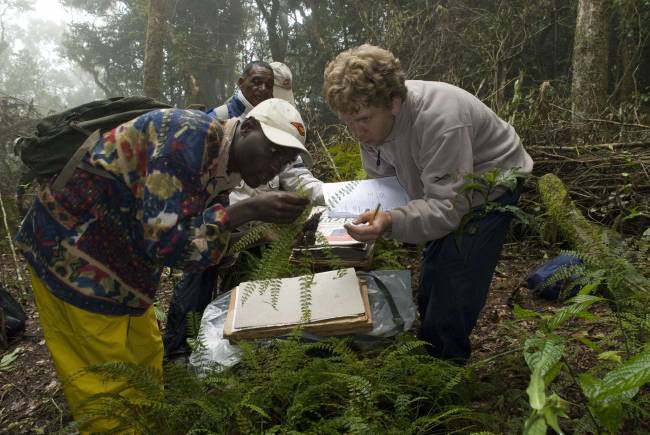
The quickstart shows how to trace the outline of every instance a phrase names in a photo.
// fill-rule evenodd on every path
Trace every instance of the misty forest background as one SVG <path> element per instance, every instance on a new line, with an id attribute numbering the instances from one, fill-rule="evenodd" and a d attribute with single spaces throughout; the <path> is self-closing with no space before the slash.
<path id="1" fill-rule="evenodd" d="M 301 112 L 315 132 L 328 136 L 326 127 L 337 122 L 320 97 L 324 65 L 341 51 L 368 42 L 389 48 L 401 59 L 409 79 L 448 81 L 476 94 L 497 112 L 516 125 L 527 146 L 542 143 L 570 143 L 570 127 L 598 119 L 590 128 L 595 134 L 611 120 L 621 123 L 614 137 L 596 136 L 594 142 L 623 141 L 625 133 L 646 116 L 650 97 L 650 47 L 648 42 L 650 7 L 644 0 L 586 1 L 533 0 L 483 1 L 379 0 L 370 7 L 365 1 L 267 0 L 204 0 L 60 1 L 70 12 L 70 22 L 57 24 L 46 21 L 16 22 L 15 17 L 35 4 L 30 0 L 1 0 L 0 5 L 0 155 L 3 190 L 14 186 L 19 165 L 12 153 L 12 141 L 18 134 L 29 132 L 28 120 L 99 98 L 146 94 L 182 108 L 192 103 L 219 105 L 229 97 L 244 65 L 255 59 L 288 63 L 294 74 L 294 89 Z"/>
<path id="2" fill-rule="evenodd" d="M 191 104 L 220 105 L 231 95 L 240 72 L 250 60 L 282 61 L 292 68 L 297 105 L 308 125 L 308 145 L 315 158 L 314 174 L 326 182 L 362 178 L 357 144 L 320 97 L 325 65 L 341 51 L 367 42 L 391 49 L 400 59 L 409 79 L 449 81 L 476 95 L 516 129 L 536 163 L 533 176 L 529 181 L 491 292 L 503 305 L 491 305 L 472 339 L 480 344 L 471 365 L 461 368 L 426 359 L 418 343 L 405 339 L 377 356 L 362 358 L 341 342 L 313 347 L 288 340 L 266 349 L 247 349 L 242 367 L 202 381 L 176 367 L 167 369 L 165 392 L 145 382 L 140 374 L 127 372 L 141 388 L 150 388 L 153 405 L 110 405 L 152 433 L 179 433 L 190 428 L 228 433 L 269 432 L 356 433 L 441 433 L 462 432 L 546 434 L 548 428 L 569 433 L 648 433 L 650 429 L 650 315 L 647 308 L 650 288 L 650 0 L 128 0 L 60 0 L 70 13 L 64 23 L 17 17 L 39 4 L 34 0 L 0 0 L 0 190 L 6 234 L 15 233 L 26 198 L 15 198 L 23 170 L 12 145 L 17 137 L 31 132 L 38 118 L 85 102 L 114 96 L 147 95 L 181 108 Z M 0 410 L 0 423 L 11 423 L 16 433 L 35 424 L 45 433 L 65 427 L 70 418 L 59 390 L 52 393 L 45 384 L 22 382 L 17 374 L 31 371 L 26 351 L 22 361 L 16 355 L 0 369 L 8 387 L 0 390 L 0 403 L 10 411 Z M 584 261 L 555 280 L 580 277 L 581 294 L 565 304 L 537 300 L 520 286 L 531 267 L 567 249 Z M 0 279 L 32 309 L 27 286 L 18 273 L 25 268 L 12 260 L 8 238 L 2 236 Z M 379 247 L 377 261 L 394 269 L 407 264 L 416 274 L 420 248 L 393 244 Z M 29 402 L 29 396 L 52 399 L 53 406 Z M 20 410 L 24 399 L 30 412 Z"/>

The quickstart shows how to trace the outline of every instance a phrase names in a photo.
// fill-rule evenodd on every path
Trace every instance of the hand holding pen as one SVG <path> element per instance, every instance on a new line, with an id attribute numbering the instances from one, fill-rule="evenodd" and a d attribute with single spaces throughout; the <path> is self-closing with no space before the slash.
<path id="1" fill-rule="evenodd" d="M 373 213 L 368 220 L 368 225 L 372 226 L 375 219 L 379 211 L 381 205 L 382 204 L 378 203 Z"/>
<path id="2" fill-rule="evenodd" d="M 376 208 L 372 211 L 368 210 L 361 214 L 350 224 L 345 224 L 344 226 L 350 235 L 350 236 L 359 241 L 371 241 L 375 240 L 383 234 L 391 229 L 392 225 L 392 218 L 389 212 L 380 211 L 380 204 L 377 204 Z M 365 223 L 368 225 L 360 225 Z"/>

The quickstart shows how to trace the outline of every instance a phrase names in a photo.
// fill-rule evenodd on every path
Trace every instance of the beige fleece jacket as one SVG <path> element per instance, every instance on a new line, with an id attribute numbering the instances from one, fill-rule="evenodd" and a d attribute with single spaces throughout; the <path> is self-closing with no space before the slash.
<path id="1" fill-rule="evenodd" d="M 388 138 L 379 147 L 361 146 L 362 161 L 366 172 L 373 178 L 395 174 L 412 199 L 406 206 L 391 210 L 392 222 L 392 231 L 387 237 L 410 243 L 420 243 L 441 238 L 457 229 L 463 216 L 469 211 L 470 205 L 459 192 L 465 181 L 462 176 L 472 172 L 478 174 L 494 168 L 508 169 L 519 168 L 522 173 L 531 173 L 534 163 L 523 147 L 520 139 L 513 127 L 501 119 L 477 98 L 468 92 L 447 83 L 426 81 L 406 81 L 407 93 Z M 471 206 L 480 205 L 483 201 L 479 195 L 474 195 Z M 496 199 L 502 192 L 494 192 L 490 199 Z M 380 160 L 377 166 L 377 153 L 380 149 Z"/>

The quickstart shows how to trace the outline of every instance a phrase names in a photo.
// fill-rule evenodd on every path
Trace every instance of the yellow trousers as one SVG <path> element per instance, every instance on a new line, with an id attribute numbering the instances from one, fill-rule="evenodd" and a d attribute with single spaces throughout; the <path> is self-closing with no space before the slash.
<path id="1" fill-rule="evenodd" d="M 125 382 L 121 381 L 106 381 L 98 374 L 83 372 L 87 365 L 111 362 L 122 362 L 135 364 L 151 368 L 162 376 L 163 343 L 152 306 L 141 316 L 113 316 L 94 313 L 78 308 L 63 301 L 52 294 L 41 280 L 30 267 L 30 273 L 41 326 L 58 375 L 63 384 L 64 394 L 76 421 L 83 415 L 83 405 L 89 397 L 99 393 L 109 393 L 124 389 L 120 394 L 124 396 L 136 398 L 138 393 L 129 388 L 125 389 Z M 104 419 L 95 421 L 89 426 L 82 429 L 94 432 L 105 431 L 115 427 L 116 422 Z"/>

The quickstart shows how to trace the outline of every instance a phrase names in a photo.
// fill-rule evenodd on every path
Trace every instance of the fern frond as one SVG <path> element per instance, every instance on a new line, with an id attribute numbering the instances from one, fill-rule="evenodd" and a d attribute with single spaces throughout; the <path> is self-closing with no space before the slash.
<path id="1" fill-rule="evenodd" d="M 346 382 L 351 403 L 359 405 L 363 404 L 369 406 L 372 404 L 372 384 L 366 379 L 360 376 L 340 373 L 330 373 L 330 375 L 344 379 Z"/>
<path id="2" fill-rule="evenodd" d="M 311 288 L 313 284 L 314 280 L 314 274 L 302 275 L 299 279 L 300 285 L 300 294 L 301 318 L 301 323 L 306 323 L 310 321 L 311 315 Z"/>
<path id="3" fill-rule="evenodd" d="M 312 343 L 305 343 L 305 352 L 308 353 L 314 351 L 319 351 L 319 353 L 323 353 L 329 355 L 333 355 L 335 352 L 335 346 L 336 346 L 335 342 L 316 342 Z"/>
<path id="4" fill-rule="evenodd" d="M 269 223 L 258 223 L 249 230 L 235 243 L 231 246 L 226 255 L 231 256 L 246 249 L 264 237 L 267 233 L 277 233 L 281 231 L 278 225 Z"/>
<path id="5" fill-rule="evenodd" d="M 199 333 L 202 314 L 196 311 L 189 311 L 186 316 L 186 329 L 187 337 L 192 338 L 196 338 Z"/>
<path id="6" fill-rule="evenodd" d="M 261 408 L 260 407 L 250 403 L 244 403 L 240 404 L 241 409 L 242 408 L 246 408 L 254 412 L 259 415 L 265 419 L 269 419 L 270 420 L 271 418 L 268 413 L 267 413 Z"/>
<path id="7" fill-rule="evenodd" d="M 402 344 L 398 347 L 394 349 L 389 349 L 389 352 L 385 356 L 386 359 L 395 359 L 407 354 L 410 354 L 413 350 L 424 347 L 429 344 L 422 340 L 414 340 Z"/>
<path id="8" fill-rule="evenodd" d="M 429 433 L 435 429 L 440 427 L 444 427 L 452 421 L 465 419 L 470 420 L 471 411 L 469 409 L 461 407 L 454 407 L 437 414 L 422 416 L 415 420 L 411 425 L 411 431 L 418 433 Z M 445 433 L 467 433 L 471 426 L 454 431 L 445 431 Z"/>
<path id="9" fill-rule="evenodd" d="M 394 406 L 395 412 L 398 418 L 404 418 L 408 416 L 408 411 L 412 404 L 412 399 L 411 395 L 407 394 L 399 394 L 394 402 Z"/>
<path id="10" fill-rule="evenodd" d="M 569 305 L 561 308 L 547 323 L 549 329 L 554 330 L 582 312 L 585 312 L 587 308 L 594 304 L 606 300 L 603 298 L 596 296 L 586 294 L 584 295 L 578 295 L 567 301 Z"/>

